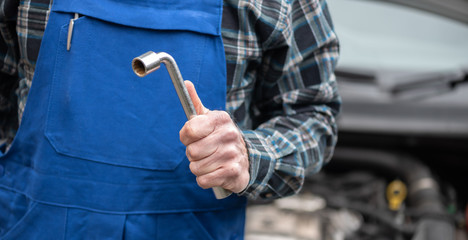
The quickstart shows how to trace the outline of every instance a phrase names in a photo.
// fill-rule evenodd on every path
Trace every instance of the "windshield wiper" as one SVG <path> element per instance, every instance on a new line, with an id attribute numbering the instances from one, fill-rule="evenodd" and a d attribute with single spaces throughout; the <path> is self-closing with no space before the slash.
<path id="1" fill-rule="evenodd" d="M 463 71 L 449 71 L 447 72 L 434 72 L 412 73 L 400 74 L 402 73 L 390 73 L 382 74 L 377 80 L 382 84 L 378 84 L 396 98 L 413 99 L 421 99 L 446 93 L 454 90 L 459 84 L 468 82 L 468 74 Z"/>
<path id="2" fill-rule="evenodd" d="M 461 70 L 443 71 L 434 71 L 430 72 L 426 71 L 417 71 L 387 70 L 375 70 L 347 67 L 345 68 L 341 67 L 336 70 L 335 73 L 339 82 L 349 82 L 357 84 L 368 84 L 373 85 L 389 96 L 396 100 L 409 99 L 418 99 L 425 98 L 442 94 L 452 91 L 460 84 L 464 83 L 468 83 L 468 69 L 465 71 Z"/>
<path id="3" fill-rule="evenodd" d="M 438 15 L 446 17 L 463 23 L 468 24 L 468 1 L 460 0 L 442 0 L 444 1 L 436 0 L 409 0 L 411 1 L 405 0 L 372 0 L 375 1 L 380 1 L 392 3 L 414 8 L 425 11 L 434 13 Z"/>

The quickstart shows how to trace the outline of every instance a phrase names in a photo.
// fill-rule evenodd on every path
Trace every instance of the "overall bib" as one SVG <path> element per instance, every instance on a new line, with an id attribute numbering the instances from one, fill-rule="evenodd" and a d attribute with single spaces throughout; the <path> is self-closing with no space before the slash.
<path id="1" fill-rule="evenodd" d="M 211 189 L 203 190 L 196 183 L 195 176 L 190 172 L 185 154 L 185 148 L 179 140 L 179 131 L 185 123 L 186 118 L 165 66 L 144 78 L 136 77 L 131 68 L 131 59 L 148 51 L 167 52 L 177 61 L 183 77 L 193 82 L 204 105 L 210 109 L 223 109 L 225 105 L 226 82 L 224 51 L 221 36 L 222 0 L 145 0 L 54 0 L 47 27 L 43 39 L 32 85 L 20 128 L 10 149 L 0 156 L 0 239 L 243 239 L 246 199 L 234 195 L 222 200 L 216 200 Z"/>

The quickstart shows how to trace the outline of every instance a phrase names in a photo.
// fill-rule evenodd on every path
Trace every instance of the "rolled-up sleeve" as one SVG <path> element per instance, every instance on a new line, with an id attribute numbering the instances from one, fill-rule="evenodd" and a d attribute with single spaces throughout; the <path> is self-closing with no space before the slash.
<path id="1" fill-rule="evenodd" d="M 291 195 L 300 191 L 306 174 L 319 171 L 324 164 L 330 160 L 337 140 L 337 129 L 335 118 L 339 112 L 341 102 L 338 94 L 336 81 L 333 72 L 339 56 L 339 45 L 325 1 L 311 0 L 286 1 L 273 32 L 263 46 L 262 63 L 258 74 L 252 99 L 251 110 L 253 114 L 253 130 L 242 130 L 249 153 L 251 179 L 248 186 L 241 194 L 253 199 L 258 198 L 277 198 Z"/>

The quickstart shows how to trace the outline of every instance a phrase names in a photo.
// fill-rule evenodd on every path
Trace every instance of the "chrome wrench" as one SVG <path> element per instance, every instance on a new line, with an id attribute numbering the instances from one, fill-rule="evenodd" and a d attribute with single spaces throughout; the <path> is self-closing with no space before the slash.
<path id="1" fill-rule="evenodd" d="M 187 90 L 179 69 L 175 61 L 172 56 L 167 53 L 163 52 L 156 53 L 151 51 L 149 51 L 137 57 L 132 60 L 132 66 L 133 70 L 138 77 L 143 77 L 150 73 L 155 71 L 160 68 L 160 64 L 164 63 L 169 74 L 183 108 L 185 113 L 188 120 L 193 116 L 197 115 L 196 111 Z M 224 189 L 220 187 L 214 187 L 213 191 L 217 199 L 222 199 L 227 197 L 233 193 L 228 190 Z"/>

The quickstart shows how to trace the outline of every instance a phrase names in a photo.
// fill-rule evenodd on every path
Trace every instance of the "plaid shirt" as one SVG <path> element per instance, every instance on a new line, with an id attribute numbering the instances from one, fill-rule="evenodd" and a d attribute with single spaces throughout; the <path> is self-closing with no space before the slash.
<path id="1" fill-rule="evenodd" d="M 335 78 L 333 73 L 339 53 L 338 43 L 325 0 L 276 0 L 266 1 L 244 0 L 224 0 L 222 34 L 226 56 L 227 72 L 227 99 L 226 108 L 243 132 L 249 154 L 251 179 L 247 188 L 240 194 L 253 198 L 277 198 L 297 193 L 301 188 L 306 173 L 318 171 L 331 157 L 337 138 L 335 118 L 339 111 L 340 103 Z M 2 36 L 0 40 L 0 110 L 1 138 L 13 137 L 17 125 L 16 110 L 21 117 L 32 78 L 40 44 L 48 16 L 51 0 L 26 0 L 21 2 L 18 8 L 18 0 L 3 0 L 0 11 L 0 29 Z"/>

